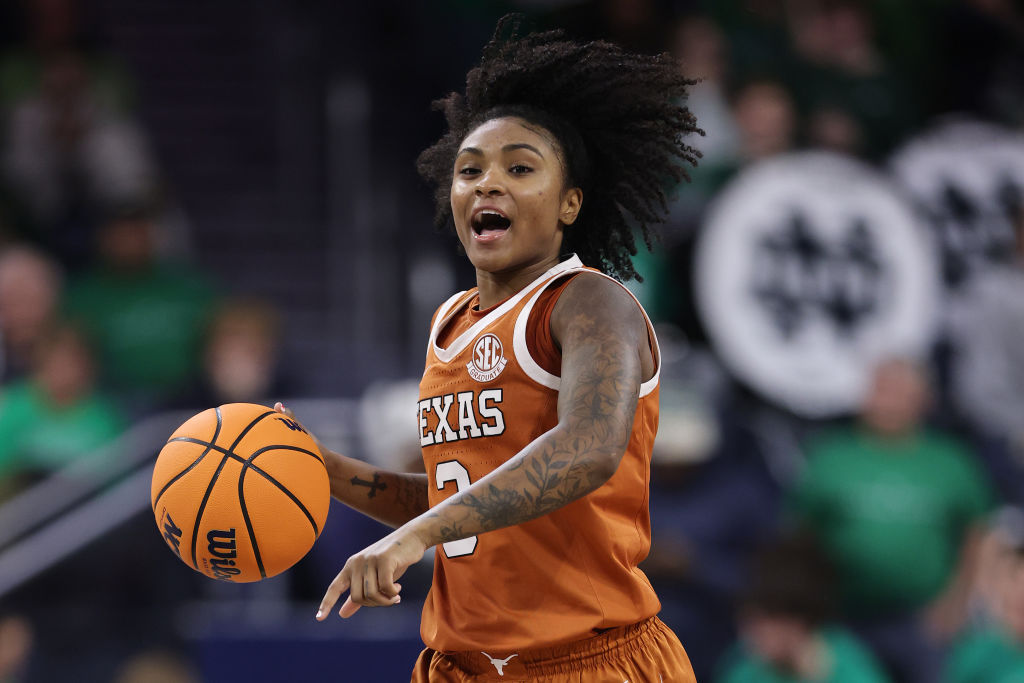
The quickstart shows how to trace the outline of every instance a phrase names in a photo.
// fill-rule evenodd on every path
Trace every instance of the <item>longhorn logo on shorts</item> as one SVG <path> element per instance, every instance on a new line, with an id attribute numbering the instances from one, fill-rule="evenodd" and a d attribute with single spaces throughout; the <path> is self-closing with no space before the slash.
<path id="1" fill-rule="evenodd" d="M 493 657 L 486 652 L 481 651 L 481 654 L 483 654 L 489 659 L 491 664 L 495 667 L 499 676 L 504 676 L 503 668 L 508 665 L 510 660 L 518 655 L 518 653 L 509 656 L 503 659 Z"/>
<path id="2" fill-rule="evenodd" d="M 474 345 L 471 363 L 467 363 L 467 370 L 473 379 L 480 382 L 486 382 L 495 379 L 503 370 L 508 362 L 504 356 L 501 342 L 497 336 L 492 333 L 488 333 L 479 338 Z"/>

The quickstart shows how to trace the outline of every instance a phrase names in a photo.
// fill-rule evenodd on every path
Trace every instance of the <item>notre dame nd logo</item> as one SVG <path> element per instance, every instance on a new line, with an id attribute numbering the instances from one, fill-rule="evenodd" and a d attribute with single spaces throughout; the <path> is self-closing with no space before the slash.
<path id="1" fill-rule="evenodd" d="M 474 346 L 471 362 L 467 364 L 467 370 L 473 379 L 480 382 L 486 382 L 495 379 L 503 370 L 507 363 L 507 359 L 503 355 L 502 344 L 496 335 L 488 333 L 477 340 Z"/>

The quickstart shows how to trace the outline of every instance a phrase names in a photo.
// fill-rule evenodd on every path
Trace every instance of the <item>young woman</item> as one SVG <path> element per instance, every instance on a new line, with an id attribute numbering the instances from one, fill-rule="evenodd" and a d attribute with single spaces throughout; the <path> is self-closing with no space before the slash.
<path id="1" fill-rule="evenodd" d="M 663 187 L 686 176 L 681 164 L 695 162 L 697 154 L 682 138 L 699 130 L 681 102 L 689 83 L 669 58 L 631 55 L 606 42 L 576 43 L 555 32 L 516 37 L 517 28 L 504 21 L 468 78 L 465 96 L 453 93 L 438 103 L 446 115 L 449 132 L 419 157 L 419 172 L 437 187 L 438 221 L 452 224 L 477 276 L 477 288 L 454 295 L 437 310 L 432 326 L 417 413 L 427 475 L 389 473 L 327 451 L 333 496 L 397 530 L 349 559 L 327 591 L 316 618 L 323 619 L 347 590 L 340 614 L 348 618 L 361 606 L 386 606 L 400 602 L 399 577 L 432 546 L 438 545 L 433 583 L 423 611 L 421 633 L 427 646 L 415 666 L 413 681 L 516 680 L 573 681 L 693 681 L 689 661 L 677 638 L 655 617 L 661 605 L 638 565 L 651 546 L 647 503 L 651 447 L 657 429 L 659 355 L 653 328 L 639 304 L 613 276 L 633 277 L 634 231 L 649 241 L 647 226 L 665 212 Z"/>

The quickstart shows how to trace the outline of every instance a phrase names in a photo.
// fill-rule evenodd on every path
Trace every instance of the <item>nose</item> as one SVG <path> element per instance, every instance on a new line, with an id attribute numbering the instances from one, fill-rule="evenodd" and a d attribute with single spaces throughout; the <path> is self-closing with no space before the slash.
<path id="1" fill-rule="evenodd" d="M 504 185 L 496 172 L 492 168 L 478 177 L 474 192 L 478 196 L 497 196 L 505 193 Z"/>

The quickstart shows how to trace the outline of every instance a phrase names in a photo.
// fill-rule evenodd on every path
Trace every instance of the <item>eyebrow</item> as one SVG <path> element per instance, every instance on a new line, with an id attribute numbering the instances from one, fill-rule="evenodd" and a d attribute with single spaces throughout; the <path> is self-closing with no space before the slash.
<path id="1" fill-rule="evenodd" d="M 520 149 L 526 149 L 532 151 L 543 159 L 544 155 L 535 146 L 525 143 L 511 143 L 502 147 L 502 152 L 508 152 Z M 474 147 L 467 147 L 460 150 L 457 154 L 457 156 L 467 153 L 475 155 L 482 156 L 483 154 L 482 150 Z"/>

